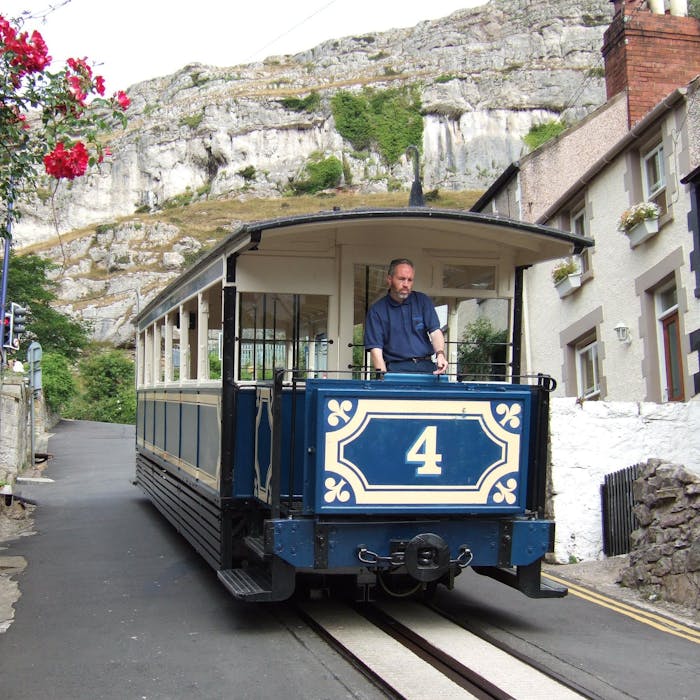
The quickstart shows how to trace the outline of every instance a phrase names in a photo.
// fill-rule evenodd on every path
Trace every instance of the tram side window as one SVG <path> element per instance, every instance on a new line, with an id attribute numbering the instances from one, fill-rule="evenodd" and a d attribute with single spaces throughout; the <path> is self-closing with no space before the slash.
<path id="1" fill-rule="evenodd" d="M 356 378 L 362 376 L 361 371 L 370 368 L 369 354 L 364 351 L 364 325 L 369 307 L 386 293 L 386 265 L 362 264 L 354 264 L 354 310 L 352 352 L 352 365 Z"/>
<path id="2" fill-rule="evenodd" d="M 221 376 L 222 292 L 221 284 L 217 282 L 190 299 L 180 307 L 179 342 L 176 348 L 179 356 L 180 381 L 191 380 L 204 381 L 219 380 Z"/>
<path id="3" fill-rule="evenodd" d="M 165 365 L 165 327 L 162 319 L 155 324 L 155 336 L 158 348 L 154 347 L 155 354 L 156 376 L 156 383 L 162 383 L 166 380 Z"/>
<path id="4" fill-rule="evenodd" d="M 206 315 L 206 339 L 202 341 L 206 346 L 206 360 L 199 372 L 201 379 L 217 380 L 221 379 L 222 343 L 223 339 L 222 290 L 221 284 L 217 283 L 206 290 L 201 294 L 199 309 L 200 316 L 205 309 Z"/>
<path id="5" fill-rule="evenodd" d="M 486 380 L 505 381 L 510 371 L 510 351 L 511 347 L 509 326 L 510 312 L 510 304 L 506 298 L 462 300 L 458 305 L 458 324 L 461 332 L 456 344 L 458 381 L 482 381 Z"/>
<path id="6" fill-rule="evenodd" d="M 272 380 L 275 368 L 296 369 L 311 373 L 325 373 L 328 368 L 327 356 L 328 346 L 328 297 L 319 295 L 260 293 L 242 293 L 240 297 L 238 365 L 238 377 L 242 380 Z"/>
<path id="7" fill-rule="evenodd" d="M 177 318 L 177 343 L 173 349 L 173 361 L 177 370 L 173 372 L 175 377 L 180 381 L 197 379 L 197 309 L 196 302 L 191 301 L 181 306 Z"/>
<path id="8" fill-rule="evenodd" d="M 180 341 L 181 335 L 181 331 L 179 325 L 179 316 L 176 316 L 177 320 L 177 324 L 173 324 L 172 336 L 173 338 L 170 357 L 171 379 L 176 382 L 180 380 L 180 351 L 181 345 Z"/>

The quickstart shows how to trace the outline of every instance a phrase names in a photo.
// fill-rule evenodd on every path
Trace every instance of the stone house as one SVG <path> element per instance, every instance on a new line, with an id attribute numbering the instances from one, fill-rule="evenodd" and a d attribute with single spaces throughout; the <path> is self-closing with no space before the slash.
<path id="1" fill-rule="evenodd" d="M 528 341 L 524 365 L 560 378 L 557 396 L 614 401 L 647 401 L 660 403 L 691 400 L 700 390 L 698 356 L 700 349 L 700 246 L 698 226 L 698 187 L 700 183 L 700 107 L 698 100 L 700 64 L 700 21 L 686 16 L 653 13 L 644 2 L 615 0 L 615 15 L 605 35 L 603 48 L 608 102 L 581 122 L 510 166 L 475 205 L 476 209 L 580 232 L 595 240 L 595 247 L 574 257 L 574 271 L 554 286 L 551 265 L 540 265 L 526 271 Z M 657 229 L 642 240 L 618 229 L 622 214 L 640 202 L 653 202 L 659 207 Z M 685 14 L 683 3 L 673 3 L 675 11 Z"/>

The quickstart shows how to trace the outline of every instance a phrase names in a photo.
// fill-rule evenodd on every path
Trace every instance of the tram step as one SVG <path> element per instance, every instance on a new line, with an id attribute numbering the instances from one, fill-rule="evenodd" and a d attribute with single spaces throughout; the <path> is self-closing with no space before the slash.
<path id="1" fill-rule="evenodd" d="M 250 601 L 269 601 L 273 600 L 272 582 L 267 571 L 253 567 L 249 567 L 244 569 L 240 568 L 223 570 L 217 572 L 218 577 L 235 598 Z"/>
<path id="2" fill-rule="evenodd" d="M 488 567 L 476 566 L 472 569 L 477 573 L 488 576 L 520 591 L 531 598 L 557 598 L 567 596 L 568 588 L 550 580 L 543 580 L 541 573 L 541 563 L 537 561 L 532 564 L 510 569 L 498 567 Z"/>

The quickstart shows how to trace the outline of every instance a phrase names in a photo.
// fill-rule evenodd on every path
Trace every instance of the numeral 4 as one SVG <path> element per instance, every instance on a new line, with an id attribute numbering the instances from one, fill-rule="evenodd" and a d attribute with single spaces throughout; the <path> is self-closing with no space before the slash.
<path id="1" fill-rule="evenodd" d="M 406 462 L 410 464 L 420 464 L 416 471 L 416 475 L 441 475 L 442 467 L 438 465 L 442 459 L 442 455 L 437 453 L 437 426 L 434 425 L 426 427 L 414 442 L 406 454 Z"/>

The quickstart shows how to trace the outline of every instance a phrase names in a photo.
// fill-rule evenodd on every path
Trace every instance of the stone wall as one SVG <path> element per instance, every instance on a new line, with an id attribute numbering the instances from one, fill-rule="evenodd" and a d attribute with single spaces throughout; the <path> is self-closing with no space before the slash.
<path id="1" fill-rule="evenodd" d="M 629 566 L 622 572 L 621 585 L 640 590 L 646 597 L 680 604 L 700 611 L 700 478 L 682 466 L 657 459 L 649 459 L 634 485 L 634 511 L 641 527 L 632 533 Z"/>
<path id="2" fill-rule="evenodd" d="M 29 391 L 24 381 L 24 375 L 5 372 L 0 383 L 0 483 L 13 483 L 18 473 L 27 466 L 31 459 L 31 437 L 28 429 L 29 423 Z"/>

